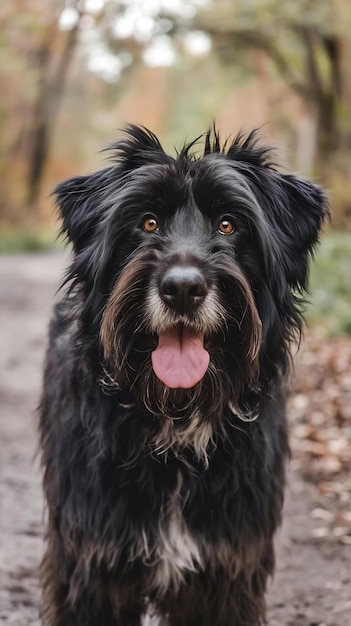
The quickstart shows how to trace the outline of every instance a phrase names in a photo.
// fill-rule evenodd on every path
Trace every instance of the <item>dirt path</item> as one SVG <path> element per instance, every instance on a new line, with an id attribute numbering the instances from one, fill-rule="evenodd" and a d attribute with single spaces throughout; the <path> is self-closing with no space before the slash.
<path id="1" fill-rule="evenodd" d="M 34 411 L 40 390 L 41 371 L 48 321 L 56 287 L 66 261 L 62 254 L 0 257 L 0 308 L 1 312 L 0 373 L 0 445 L 0 624 L 18 626 L 39 626 L 38 609 L 40 593 L 37 578 L 37 571 L 43 549 L 42 501 L 38 463 L 34 460 L 36 440 Z M 283 527 L 278 537 L 277 571 L 269 596 L 269 626 L 351 626 L 351 547 L 318 537 L 318 520 L 310 515 L 321 504 L 313 487 L 305 485 L 297 473 L 290 472 Z"/>

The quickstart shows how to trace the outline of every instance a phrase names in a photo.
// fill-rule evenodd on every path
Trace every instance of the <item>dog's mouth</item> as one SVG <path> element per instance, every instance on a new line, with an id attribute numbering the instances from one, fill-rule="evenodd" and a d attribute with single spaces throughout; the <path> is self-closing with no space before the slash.
<path id="1" fill-rule="evenodd" d="M 187 327 L 182 324 L 179 324 L 159 333 L 157 347 L 151 354 L 153 370 L 157 377 L 169 388 L 192 388 L 203 378 L 208 368 L 210 359 L 210 355 L 204 347 L 204 334 Z"/>

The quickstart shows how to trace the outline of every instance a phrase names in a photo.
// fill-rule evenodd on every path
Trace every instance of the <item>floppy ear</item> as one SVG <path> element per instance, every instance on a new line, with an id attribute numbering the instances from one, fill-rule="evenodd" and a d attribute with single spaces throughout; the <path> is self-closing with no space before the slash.
<path id="1" fill-rule="evenodd" d="M 56 195 L 56 202 L 62 222 L 62 231 L 73 244 L 74 250 L 77 253 L 89 244 L 95 232 L 98 222 L 100 221 L 105 208 L 102 202 L 103 197 L 103 193 L 108 183 L 111 182 L 111 173 L 112 167 L 91 175 L 76 177 L 65 181 L 59 184 L 54 191 L 54 195 Z"/>
<path id="2" fill-rule="evenodd" d="M 294 287 L 306 288 L 308 274 L 308 266 L 309 258 L 313 253 L 314 248 L 318 241 L 318 237 L 324 221 L 329 214 L 329 204 L 325 192 L 318 186 L 305 179 L 292 175 L 278 175 L 280 179 L 281 197 L 281 207 L 276 211 L 275 218 L 278 230 L 277 244 L 283 249 L 282 261 L 285 268 L 286 277 L 289 284 Z"/>

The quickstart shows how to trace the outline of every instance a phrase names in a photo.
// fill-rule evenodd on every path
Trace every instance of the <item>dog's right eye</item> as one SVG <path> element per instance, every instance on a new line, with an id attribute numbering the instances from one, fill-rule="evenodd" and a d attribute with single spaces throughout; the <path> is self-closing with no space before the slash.
<path id="1" fill-rule="evenodd" d="M 150 232 L 155 232 L 158 228 L 158 222 L 156 218 L 152 216 L 149 216 L 144 220 L 143 225 L 143 229 L 147 232 L 152 233 Z"/>

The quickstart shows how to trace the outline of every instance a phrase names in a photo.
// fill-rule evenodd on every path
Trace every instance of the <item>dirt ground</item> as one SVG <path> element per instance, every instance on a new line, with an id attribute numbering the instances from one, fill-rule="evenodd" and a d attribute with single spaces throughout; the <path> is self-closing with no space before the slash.
<path id="1" fill-rule="evenodd" d="M 39 467 L 36 458 L 36 426 L 34 412 L 39 393 L 48 319 L 58 282 L 67 260 L 61 252 L 42 255 L 0 257 L 0 308 L 1 312 L 0 383 L 0 446 L 0 624 L 18 626 L 39 626 L 38 610 L 40 594 L 37 576 L 39 564 L 43 550 L 43 505 Z M 330 512 L 322 496 L 311 482 L 304 482 L 297 464 L 291 463 L 283 526 L 277 537 L 277 570 L 268 598 L 268 622 L 270 626 L 351 626 L 351 545 L 344 545 L 324 532 L 323 526 Z"/>

